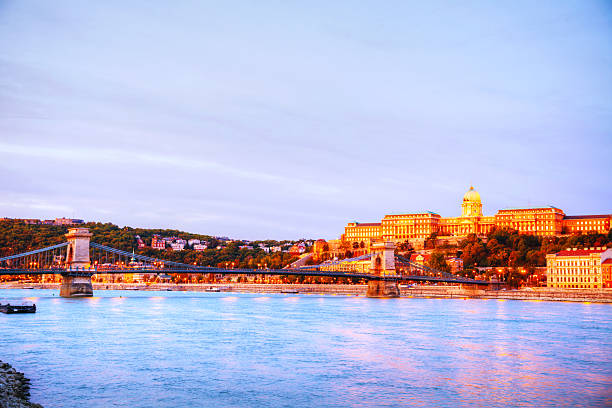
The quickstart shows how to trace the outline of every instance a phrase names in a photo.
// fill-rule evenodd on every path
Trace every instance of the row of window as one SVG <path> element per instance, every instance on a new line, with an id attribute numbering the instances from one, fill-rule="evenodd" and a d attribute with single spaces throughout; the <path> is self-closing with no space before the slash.
<path id="1" fill-rule="evenodd" d="M 597 264 L 595 259 L 585 260 L 584 259 L 578 260 L 574 260 L 560 259 L 562 260 L 557 260 L 557 265 L 560 266 L 590 266 L 595 265 Z"/>
<path id="2" fill-rule="evenodd" d="M 588 282 L 592 282 L 597 283 L 599 278 L 595 277 L 551 277 L 551 282 L 566 283 Z"/>

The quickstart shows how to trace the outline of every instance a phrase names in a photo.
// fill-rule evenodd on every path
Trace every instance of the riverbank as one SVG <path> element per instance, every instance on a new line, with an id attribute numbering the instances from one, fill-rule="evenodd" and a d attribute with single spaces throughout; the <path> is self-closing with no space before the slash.
<path id="1" fill-rule="evenodd" d="M 38 404 L 30 402 L 29 379 L 25 378 L 24 374 L 17 371 L 10 365 L 1 361 L 0 362 L 0 408 L 42 408 L 42 406 Z"/>
<path id="2" fill-rule="evenodd" d="M 573 289 L 551 288 L 525 288 L 517 290 L 491 290 L 474 287 L 426 285 L 415 285 L 411 287 L 400 285 L 401 297 L 430 298 L 460 298 L 555 301 L 612 303 L 612 289 Z M 180 284 L 160 283 L 147 285 L 140 283 L 93 283 L 94 290 L 128 290 L 161 291 L 229 292 L 246 293 L 290 293 L 356 296 L 365 296 L 368 285 L 326 284 L 260 284 L 238 283 L 212 284 Z M 2 283 L 0 289 L 22 288 L 49 289 L 59 289 L 59 284 L 49 283 L 42 284 L 30 283 L 25 284 L 13 283 Z"/>

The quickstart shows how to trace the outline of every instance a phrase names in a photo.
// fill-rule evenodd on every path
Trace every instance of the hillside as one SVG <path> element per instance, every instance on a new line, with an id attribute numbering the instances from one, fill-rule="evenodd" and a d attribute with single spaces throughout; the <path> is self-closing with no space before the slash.
<path id="1" fill-rule="evenodd" d="M 149 229 L 125 227 L 121 228 L 111 223 L 86 223 L 81 226 L 88 228 L 93 235 L 92 240 L 97 243 L 136 253 L 185 263 L 209 266 L 220 266 L 224 264 L 233 262 L 235 266 L 253 268 L 259 264 L 266 265 L 271 268 L 280 268 L 298 259 L 286 252 L 277 252 L 268 254 L 256 245 L 262 242 L 269 246 L 291 245 L 295 241 L 277 241 L 271 240 L 251 242 L 255 249 L 239 248 L 244 245 L 243 241 L 224 242 L 212 236 L 192 233 L 171 229 Z M 6 256 L 65 242 L 64 235 L 69 227 L 63 226 L 36 224 L 26 224 L 20 220 L 1 220 L 0 225 L 0 256 Z M 156 234 L 165 237 L 175 237 L 187 240 L 192 239 L 198 239 L 207 242 L 209 248 L 199 252 L 189 248 L 182 251 L 158 250 L 150 248 L 152 236 Z M 141 237 L 147 246 L 138 250 L 137 236 Z M 220 245 L 222 249 L 215 249 Z"/>

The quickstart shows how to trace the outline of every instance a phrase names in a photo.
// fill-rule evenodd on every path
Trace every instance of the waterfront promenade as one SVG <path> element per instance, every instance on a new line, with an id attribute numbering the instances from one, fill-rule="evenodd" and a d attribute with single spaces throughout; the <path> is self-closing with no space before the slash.
<path id="1" fill-rule="evenodd" d="M 533 288 L 526 288 L 514 290 L 486 290 L 449 285 L 417 285 L 410 287 L 403 284 L 400 288 L 402 297 L 427 298 L 463 298 L 520 300 L 612 303 L 612 289 L 587 289 Z M 238 283 L 190 284 L 157 283 L 149 285 L 142 283 L 93 283 L 94 290 L 126 290 L 159 291 L 192 291 L 199 292 L 214 291 L 244 293 L 286 293 L 297 292 L 303 294 L 321 294 L 355 296 L 365 296 L 368 285 L 329 284 L 260 284 Z M 25 287 L 39 289 L 58 289 L 61 284 L 53 283 L 0 283 L 0 289 L 20 289 Z"/>

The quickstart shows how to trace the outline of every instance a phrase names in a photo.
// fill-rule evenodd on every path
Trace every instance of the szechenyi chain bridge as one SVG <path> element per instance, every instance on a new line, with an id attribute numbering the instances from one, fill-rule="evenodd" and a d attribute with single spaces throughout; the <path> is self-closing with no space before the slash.
<path id="1" fill-rule="evenodd" d="M 240 269 L 191 265 L 167 260 L 140 255 L 98 244 L 90 241 L 92 235 L 87 228 L 71 228 L 66 235 L 67 242 L 35 250 L 0 258 L 0 275 L 45 275 L 58 274 L 62 276 L 60 297 L 82 297 L 93 296 L 92 276 L 99 274 L 123 274 L 127 273 L 170 274 L 179 273 L 229 275 L 289 275 L 311 277 L 355 278 L 368 282 L 367 297 L 396 297 L 400 295 L 399 282 L 407 281 L 452 283 L 470 287 L 490 285 L 490 282 L 461 277 L 413 262 L 394 253 L 395 245 L 391 242 L 381 242 L 373 244 L 370 253 L 360 256 L 312 266 L 288 267 L 281 269 Z M 370 261 L 368 271 L 358 271 L 353 267 L 357 261 Z"/>

